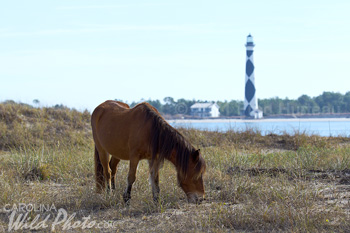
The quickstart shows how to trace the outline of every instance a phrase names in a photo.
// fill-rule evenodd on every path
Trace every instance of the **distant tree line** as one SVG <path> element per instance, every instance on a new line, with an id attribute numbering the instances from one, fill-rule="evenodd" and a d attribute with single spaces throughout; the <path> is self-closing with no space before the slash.
<path id="1" fill-rule="evenodd" d="M 342 113 L 350 113 L 350 91 L 344 94 L 332 92 L 326 92 L 316 97 L 311 97 L 307 95 L 301 95 L 298 99 L 294 100 L 286 98 L 282 99 L 277 97 L 265 99 L 259 99 L 258 102 L 259 108 L 263 111 L 265 116 L 287 114 L 319 114 Z M 171 97 L 165 97 L 162 102 L 159 100 L 144 100 L 159 110 L 162 114 L 171 115 L 175 115 L 179 114 L 186 115 L 190 115 L 191 111 L 190 108 L 193 104 L 199 102 L 204 103 L 213 102 L 215 101 L 188 100 L 184 99 L 179 99 L 176 101 Z M 243 101 L 232 100 L 230 101 L 217 101 L 221 117 L 222 116 L 241 116 L 244 108 L 244 104 Z M 133 102 L 128 104 L 132 107 L 140 102 Z"/>
<path id="2" fill-rule="evenodd" d="M 289 114 L 322 114 L 345 113 L 350 113 L 350 92 L 348 92 L 343 95 L 341 93 L 329 92 L 322 92 L 324 93 L 316 97 L 311 97 L 307 95 L 303 95 L 295 100 L 275 98 L 265 99 L 259 100 L 259 107 L 264 111 L 264 115 Z"/>
<path id="3" fill-rule="evenodd" d="M 170 115 L 175 115 L 179 114 L 186 115 L 190 115 L 191 113 L 190 107 L 194 104 L 198 102 L 205 103 L 210 101 L 189 100 L 183 99 L 179 99 L 176 101 L 171 97 L 166 97 L 163 99 L 163 103 L 159 100 L 144 100 L 137 102 L 127 103 L 131 106 L 129 107 L 133 107 L 136 105 L 141 102 L 147 102 L 156 108 L 157 108 L 157 110 L 163 114 Z"/>

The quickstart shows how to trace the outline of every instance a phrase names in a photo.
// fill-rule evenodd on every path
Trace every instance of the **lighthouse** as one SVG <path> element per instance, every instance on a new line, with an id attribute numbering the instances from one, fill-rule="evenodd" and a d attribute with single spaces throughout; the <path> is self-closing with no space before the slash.
<path id="1" fill-rule="evenodd" d="M 248 117 L 252 117 L 256 119 L 264 117 L 263 116 L 263 112 L 258 109 L 258 102 L 256 96 L 255 78 L 255 74 L 254 70 L 255 70 L 253 55 L 254 50 L 253 49 L 255 45 L 253 41 L 253 38 L 250 33 L 247 37 L 247 43 L 245 44 L 246 50 L 246 61 L 245 82 L 245 88 L 244 109 L 244 115 Z"/>

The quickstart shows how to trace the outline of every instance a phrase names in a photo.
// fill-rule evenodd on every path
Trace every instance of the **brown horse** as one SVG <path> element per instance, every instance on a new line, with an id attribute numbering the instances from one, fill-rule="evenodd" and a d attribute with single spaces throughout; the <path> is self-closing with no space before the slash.
<path id="1" fill-rule="evenodd" d="M 176 167 L 179 185 L 182 188 L 190 202 L 199 202 L 204 196 L 203 175 L 206 167 L 205 162 L 200 154 L 200 150 L 196 150 L 179 132 L 168 124 L 162 117 L 156 109 L 147 103 L 143 103 L 139 104 L 133 108 L 129 108 L 127 104 L 121 102 L 109 100 L 101 104 L 94 110 L 91 120 L 93 134 L 93 138 L 95 143 L 95 166 L 97 191 L 100 192 L 105 188 L 105 181 L 109 189 L 115 189 L 115 175 L 117 170 L 117 166 L 120 160 L 129 160 L 130 163 L 126 189 L 123 195 L 125 203 L 130 200 L 132 186 L 136 178 L 136 172 L 137 166 L 140 160 L 145 159 L 149 161 L 150 176 L 153 198 L 157 202 L 159 193 L 159 168 L 166 158 Z"/>

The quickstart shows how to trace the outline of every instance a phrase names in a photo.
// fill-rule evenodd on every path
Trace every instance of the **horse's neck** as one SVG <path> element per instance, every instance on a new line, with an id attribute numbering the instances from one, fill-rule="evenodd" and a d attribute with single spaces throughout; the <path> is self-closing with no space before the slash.
<path id="1" fill-rule="evenodd" d="M 179 167 L 177 165 L 177 156 L 180 156 L 177 154 L 177 150 L 174 148 L 171 153 L 170 157 L 166 159 L 168 159 L 175 167 Z"/>
<path id="2" fill-rule="evenodd" d="M 176 149 L 173 149 L 169 158 L 168 159 L 176 168 L 176 159 L 177 153 Z"/>

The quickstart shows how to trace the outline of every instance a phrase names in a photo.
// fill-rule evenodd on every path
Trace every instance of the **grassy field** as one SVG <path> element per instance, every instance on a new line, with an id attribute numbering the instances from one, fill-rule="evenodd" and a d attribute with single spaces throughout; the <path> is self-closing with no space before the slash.
<path id="1" fill-rule="evenodd" d="M 96 194 L 95 190 L 93 156 L 93 143 L 90 126 L 90 113 L 62 108 L 36 108 L 11 102 L 0 103 L 0 232 L 15 231 L 34 229 L 41 231 L 54 231 L 85 232 L 267 232 L 350 232 L 350 138 L 309 136 L 303 134 L 262 136 L 259 132 L 249 130 L 240 132 L 230 131 L 226 133 L 203 131 L 192 129 L 179 129 L 194 146 L 200 148 L 207 164 L 207 171 L 205 175 L 206 200 L 200 205 L 187 203 L 184 193 L 177 185 L 175 168 L 166 162 L 160 173 L 160 185 L 161 193 L 159 203 L 155 204 L 152 199 L 151 189 L 148 182 L 148 165 L 145 161 L 140 163 L 130 206 L 124 204 L 122 194 L 126 185 L 126 177 L 128 170 L 128 161 L 122 161 L 118 167 L 116 192 Z"/>

